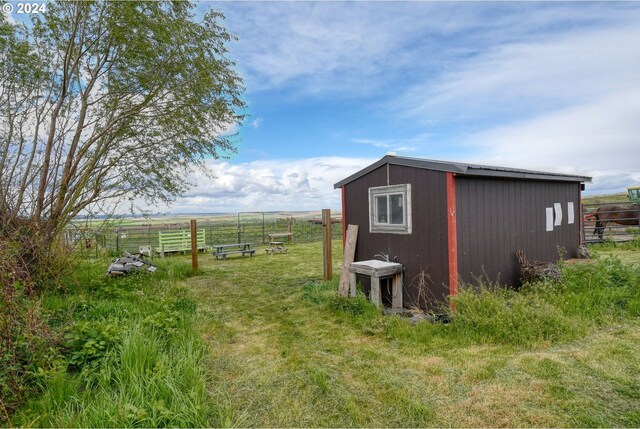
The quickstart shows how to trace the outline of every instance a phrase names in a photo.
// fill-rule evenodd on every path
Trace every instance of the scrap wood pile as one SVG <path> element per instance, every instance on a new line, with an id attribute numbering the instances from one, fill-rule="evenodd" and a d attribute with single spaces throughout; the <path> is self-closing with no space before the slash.
<path id="1" fill-rule="evenodd" d="M 114 276 L 121 276 L 137 272 L 154 272 L 158 269 L 153 263 L 145 259 L 144 258 L 144 254 L 140 253 L 136 254 L 131 254 L 124 251 L 121 257 L 113 259 L 107 270 L 107 274 Z"/>
<path id="2" fill-rule="evenodd" d="M 524 282 L 531 282 L 550 279 L 551 280 L 559 281 L 561 278 L 561 272 L 558 266 L 552 262 L 529 261 L 523 251 L 520 250 L 516 252 L 516 256 L 520 265 L 522 276 Z"/>

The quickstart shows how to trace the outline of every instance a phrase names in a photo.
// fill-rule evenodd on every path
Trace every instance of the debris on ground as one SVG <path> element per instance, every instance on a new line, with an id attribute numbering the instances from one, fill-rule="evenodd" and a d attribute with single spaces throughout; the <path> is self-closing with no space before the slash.
<path id="1" fill-rule="evenodd" d="M 382 312 L 386 315 L 397 316 L 407 318 L 412 325 L 425 321 L 437 323 L 449 323 L 448 315 L 444 314 L 437 314 L 423 311 L 423 310 L 417 307 L 405 308 L 396 308 L 384 307 Z"/>
<path id="2" fill-rule="evenodd" d="M 529 261 L 523 251 L 521 249 L 515 253 L 520 265 L 522 276 L 524 282 L 531 282 L 543 280 L 550 280 L 559 281 L 561 278 L 561 272 L 559 267 L 554 262 L 549 262 Z"/>
<path id="3" fill-rule="evenodd" d="M 590 254 L 588 248 L 583 244 L 578 247 L 578 258 L 583 259 L 590 259 Z"/>
<path id="4" fill-rule="evenodd" d="M 150 261 L 144 258 L 145 255 L 141 253 L 135 254 L 131 254 L 124 251 L 121 257 L 113 259 L 107 270 L 107 274 L 114 276 L 121 276 L 130 274 L 136 272 L 147 272 L 154 273 L 158 268 Z"/>

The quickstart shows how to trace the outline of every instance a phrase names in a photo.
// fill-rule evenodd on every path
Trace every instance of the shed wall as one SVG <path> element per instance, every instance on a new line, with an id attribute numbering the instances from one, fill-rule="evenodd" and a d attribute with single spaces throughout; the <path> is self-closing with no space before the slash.
<path id="1" fill-rule="evenodd" d="M 513 286 L 518 285 L 520 274 L 515 252 L 522 249 L 530 260 L 555 261 L 559 259 L 558 246 L 565 248 L 564 258 L 576 257 L 580 239 L 580 184 L 576 182 L 557 182 L 456 176 L 458 267 L 461 281 L 474 283 L 474 276 L 485 276 L 490 280 Z M 562 214 L 561 224 L 553 227 L 553 231 L 547 231 L 547 208 L 553 208 L 555 203 L 560 203 Z M 568 202 L 573 202 L 574 224 L 568 224 Z"/>
<path id="2" fill-rule="evenodd" d="M 429 307 L 441 303 L 448 293 L 447 217 L 446 212 L 446 173 L 437 171 L 386 164 L 344 186 L 344 213 L 347 224 L 356 224 L 360 226 L 355 257 L 356 261 L 375 259 L 376 254 L 385 253 L 405 266 L 404 281 L 404 297 L 405 306 L 418 305 L 425 306 L 423 300 L 419 302 L 418 278 L 421 271 L 428 275 L 426 295 Z M 412 184 L 412 204 L 411 208 L 412 222 L 412 234 L 369 233 L 369 214 L 368 189 L 372 187 L 403 184 Z"/>

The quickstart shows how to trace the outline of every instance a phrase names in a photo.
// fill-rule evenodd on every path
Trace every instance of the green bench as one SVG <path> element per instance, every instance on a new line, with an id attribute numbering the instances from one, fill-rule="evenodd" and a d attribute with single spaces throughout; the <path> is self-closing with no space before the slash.
<path id="1" fill-rule="evenodd" d="M 184 252 L 191 251 L 191 234 L 190 230 L 179 230 L 181 231 L 159 232 L 159 244 L 157 252 L 164 258 L 165 253 L 180 252 Z M 197 249 L 199 250 L 206 251 L 207 247 L 205 243 L 205 229 L 200 229 L 196 231 L 197 237 Z"/>

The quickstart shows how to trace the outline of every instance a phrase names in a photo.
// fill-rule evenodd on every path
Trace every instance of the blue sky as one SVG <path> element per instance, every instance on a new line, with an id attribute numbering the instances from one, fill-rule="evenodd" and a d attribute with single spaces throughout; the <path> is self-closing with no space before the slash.
<path id="1" fill-rule="evenodd" d="M 593 193 L 619 192 L 640 181 L 640 3 L 538 2 L 201 2 L 198 9 L 215 8 L 226 15 L 225 26 L 239 38 L 229 49 L 245 82 L 249 118 L 238 130 L 238 153 L 225 160 L 210 163 L 218 178 L 212 181 L 196 176 L 197 186 L 171 210 L 178 211 L 302 210 L 340 207 L 340 195 L 331 185 L 392 151 L 397 155 L 535 169 L 593 176 L 595 181 L 586 188 Z"/>
<path id="2" fill-rule="evenodd" d="M 224 24 L 239 40 L 229 45 L 230 55 L 245 83 L 248 119 L 237 131 L 239 151 L 228 159 L 209 162 L 217 178 L 213 180 L 194 173 L 195 187 L 168 209 L 173 212 L 228 212 L 257 210 L 307 210 L 340 207 L 340 192 L 333 190 L 333 184 L 392 151 L 398 155 L 532 169 L 593 176 L 594 182 L 586 185 L 589 193 L 614 193 L 640 183 L 640 2 L 454 2 L 306 1 L 216 2 L 199 1 L 198 13 L 213 8 L 226 15 Z"/>

